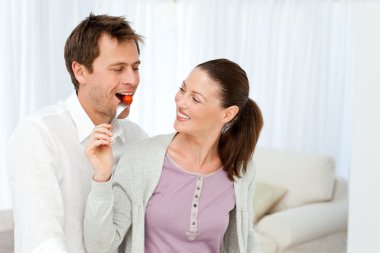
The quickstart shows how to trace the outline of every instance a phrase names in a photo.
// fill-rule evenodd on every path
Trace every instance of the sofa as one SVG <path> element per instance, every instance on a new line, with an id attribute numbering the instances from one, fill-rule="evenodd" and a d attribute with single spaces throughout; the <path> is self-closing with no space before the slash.
<path id="1" fill-rule="evenodd" d="M 254 224 L 258 242 L 263 253 L 342 253 L 346 252 L 348 209 L 347 183 L 345 179 L 336 176 L 334 160 L 329 156 L 301 154 L 293 151 L 259 147 L 255 150 L 254 159 L 257 167 L 256 178 L 256 187 L 253 199 L 253 207 L 255 219 Z"/>
<path id="2" fill-rule="evenodd" d="M 0 253 L 13 253 L 13 215 L 11 210 L 0 210 Z"/>

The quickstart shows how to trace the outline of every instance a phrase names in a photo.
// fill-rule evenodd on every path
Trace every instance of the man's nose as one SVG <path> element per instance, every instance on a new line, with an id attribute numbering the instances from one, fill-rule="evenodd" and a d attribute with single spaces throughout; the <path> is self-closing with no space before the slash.
<path id="1" fill-rule="evenodd" d="M 140 80 L 139 79 L 139 73 L 138 71 L 131 69 L 133 68 L 128 68 L 128 70 L 124 72 L 122 83 L 126 85 L 131 85 L 136 86 L 138 85 Z"/>

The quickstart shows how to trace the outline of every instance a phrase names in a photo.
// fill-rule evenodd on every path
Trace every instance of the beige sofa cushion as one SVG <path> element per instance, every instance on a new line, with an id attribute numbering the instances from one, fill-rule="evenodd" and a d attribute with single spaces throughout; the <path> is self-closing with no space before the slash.
<path id="1" fill-rule="evenodd" d="M 254 222 L 255 224 L 259 220 L 266 214 L 267 214 L 272 207 L 284 196 L 287 190 L 283 188 L 274 186 L 269 184 L 260 182 L 256 182 L 255 191 L 253 199 Z"/>
<path id="2" fill-rule="evenodd" d="M 348 210 L 348 201 L 347 198 L 334 201 L 311 204 L 268 215 L 262 218 L 255 227 L 256 232 L 260 233 L 271 239 L 277 243 L 279 247 L 283 249 L 308 242 L 332 234 L 347 230 Z M 336 253 L 330 251 L 328 253 Z"/>
<path id="3" fill-rule="evenodd" d="M 262 253 L 275 253 L 279 252 L 278 250 L 277 243 L 271 239 L 261 234 L 256 232 L 255 234 L 257 242 L 258 242 L 260 247 L 259 247 Z"/>
<path id="4" fill-rule="evenodd" d="M 323 201 L 327 201 L 332 199 L 334 186 L 335 169 L 334 160 L 330 157 L 326 156 L 308 155 L 303 155 L 296 152 L 264 148 L 261 147 L 256 149 L 254 156 L 257 168 L 256 182 L 263 182 L 287 189 L 286 195 L 272 208 L 271 212 L 275 212 L 287 209 L 293 207 L 297 207 L 305 204 Z"/>

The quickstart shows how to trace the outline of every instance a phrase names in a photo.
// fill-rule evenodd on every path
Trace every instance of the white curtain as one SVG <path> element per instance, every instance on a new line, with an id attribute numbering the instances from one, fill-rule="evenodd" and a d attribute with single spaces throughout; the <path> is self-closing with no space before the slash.
<path id="1" fill-rule="evenodd" d="M 337 174 L 347 178 L 349 170 L 351 115 L 352 48 L 351 43 L 351 1 L 309 0 L 164 0 L 126 1 L 24 0 L 2 0 L 0 4 L 0 70 L 2 130 L 0 136 L 0 209 L 11 207 L 5 164 L 6 141 L 20 119 L 31 112 L 65 97 L 73 90 L 63 59 L 63 49 L 66 38 L 74 27 L 91 12 L 98 14 L 123 15 L 133 22 L 132 26 L 147 39 L 142 49 L 141 83 L 134 101 L 130 118 L 138 123 L 151 135 L 173 131 L 172 124 L 175 116 L 174 95 L 182 81 L 194 66 L 209 59 L 224 57 L 238 62 L 247 72 L 251 83 L 251 97 L 257 101 L 264 114 L 265 126 L 258 145 L 292 149 L 303 153 L 326 154 L 334 157 L 337 164 Z"/>

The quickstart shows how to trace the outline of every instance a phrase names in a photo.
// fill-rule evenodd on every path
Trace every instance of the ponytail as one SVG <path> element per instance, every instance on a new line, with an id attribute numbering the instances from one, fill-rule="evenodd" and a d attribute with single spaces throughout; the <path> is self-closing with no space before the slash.
<path id="1" fill-rule="evenodd" d="M 249 82 L 246 72 L 236 63 L 226 59 L 215 59 L 199 64 L 197 67 L 205 71 L 211 79 L 220 85 L 221 107 L 224 108 L 235 105 L 239 107 L 239 112 L 232 121 L 226 124 L 221 134 L 218 146 L 218 153 L 225 170 L 230 180 L 234 181 L 234 177 L 241 177 L 241 172 L 246 173 L 248 163 L 252 157 L 261 130 L 263 126 L 263 120 L 261 112 L 259 108 L 255 102 L 249 98 Z"/>
<path id="2" fill-rule="evenodd" d="M 261 111 L 256 103 L 252 99 L 248 99 L 246 104 L 239 112 L 234 120 L 224 130 L 220 138 L 218 149 L 219 155 L 230 180 L 234 181 L 234 177 L 241 177 L 241 169 L 245 174 L 248 163 L 252 157 L 254 151 L 263 125 L 263 119 Z"/>

